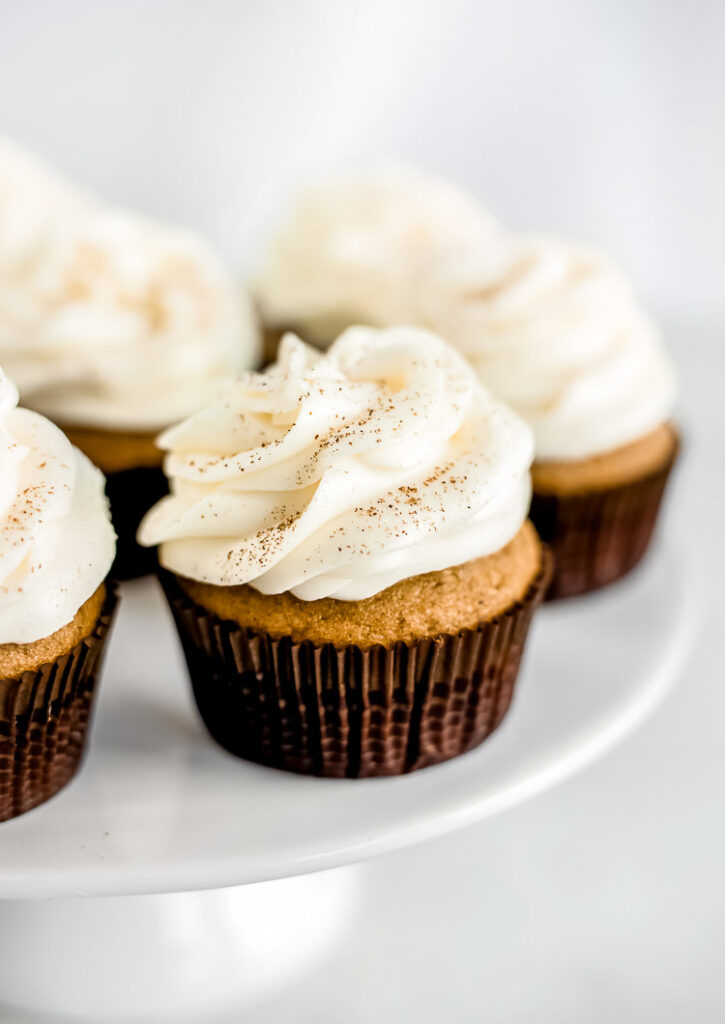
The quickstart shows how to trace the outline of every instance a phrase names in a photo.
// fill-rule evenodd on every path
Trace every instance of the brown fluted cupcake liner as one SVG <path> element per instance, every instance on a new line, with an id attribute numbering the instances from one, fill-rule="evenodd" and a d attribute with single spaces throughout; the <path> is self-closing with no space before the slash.
<path id="1" fill-rule="evenodd" d="M 168 492 L 168 483 L 162 468 L 156 467 L 141 467 L 109 473 L 106 479 L 106 491 L 110 503 L 112 519 L 117 535 L 117 551 L 111 574 L 114 579 L 126 580 L 157 572 L 157 557 L 155 548 L 142 548 L 136 541 L 136 534 L 142 518 L 150 508 Z"/>
<path id="2" fill-rule="evenodd" d="M 477 746 L 497 728 L 508 710 L 531 617 L 548 583 L 552 559 L 545 550 L 541 570 L 520 602 L 475 630 L 386 647 L 336 647 L 269 637 L 221 618 L 190 600 L 170 573 L 161 578 L 179 630 L 199 711 L 212 737 L 232 753 L 249 760 L 295 772 L 332 777 L 365 777 L 398 775 L 441 762 Z"/>
<path id="3" fill-rule="evenodd" d="M 534 492 L 530 516 L 541 538 L 552 550 L 554 557 L 554 574 L 546 596 L 548 600 L 584 594 L 618 580 L 636 566 L 646 552 L 652 536 L 667 482 L 679 450 L 679 442 L 667 463 L 659 470 L 637 481 L 613 488 L 576 495 L 559 495 Z"/>
<path id="4" fill-rule="evenodd" d="M 99 619 L 91 635 L 53 662 L 24 673 L 18 679 L 0 679 L 0 822 L 13 818 L 48 800 L 64 787 L 76 772 L 82 755 L 104 648 L 117 600 L 115 587 L 106 583 L 107 594 Z"/>

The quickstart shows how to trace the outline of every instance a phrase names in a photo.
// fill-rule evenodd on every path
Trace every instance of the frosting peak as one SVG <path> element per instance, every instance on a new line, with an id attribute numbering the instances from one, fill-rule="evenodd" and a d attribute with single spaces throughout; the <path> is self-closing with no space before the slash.
<path id="1" fill-rule="evenodd" d="M 140 527 L 141 543 L 160 546 L 161 563 L 181 575 L 220 585 L 250 584 L 265 594 L 290 591 L 305 601 L 325 597 L 355 600 L 368 597 L 404 578 L 454 565 L 499 550 L 515 535 L 527 515 L 533 442 L 526 425 L 485 391 L 466 362 L 437 336 L 415 328 L 368 329 L 347 329 L 324 356 L 292 335 L 283 338 L 277 363 L 263 373 L 242 377 L 223 401 L 161 435 L 172 492 L 150 512 Z"/>
<path id="2" fill-rule="evenodd" d="M 17 407 L 18 393 L 0 369 L 0 644 L 32 642 L 46 637 L 66 625 L 105 579 L 115 555 L 115 542 L 101 473 L 74 447 L 56 426 L 34 412 Z"/>

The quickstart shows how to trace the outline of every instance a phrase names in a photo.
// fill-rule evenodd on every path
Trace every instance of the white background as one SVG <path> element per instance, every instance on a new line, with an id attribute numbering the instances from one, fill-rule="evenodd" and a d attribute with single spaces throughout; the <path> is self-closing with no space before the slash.
<path id="1" fill-rule="evenodd" d="M 273 0 L 1 0 L 0 5 L 0 127 L 39 150 L 110 198 L 201 228 L 233 259 L 248 267 L 270 216 L 297 176 L 363 155 L 392 154 L 416 160 L 469 184 L 505 220 L 521 226 L 555 229 L 605 244 L 625 264 L 648 302 L 675 314 L 708 318 L 725 312 L 725 205 L 722 200 L 725 139 L 725 5 L 718 0 Z"/>
<path id="2" fill-rule="evenodd" d="M 725 5 L 717 1 L 421 0 L 414 2 L 172 0 L 0 0 L 0 130 L 15 135 L 109 198 L 198 228 L 216 241 L 239 271 L 250 268 L 275 210 L 297 178 L 356 157 L 391 154 L 416 160 L 466 182 L 501 218 L 520 226 L 554 229 L 603 243 L 626 265 L 646 303 L 664 320 L 683 378 L 682 414 L 689 442 L 667 524 L 702 569 L 707 614 L 697 652 L 677 692 L 637 736 L 563 788 L 480 827 L 370 865 L 365 909 L 348 941 L 294 992 L 244 1018 L 250 1024 L 364 1024 L 375 1021 L 509 1024 L 716 1023 L 725 1017 L 722 953 L 725 936 L 723 781 L 725 697 L 721 664 L 722 600 L 713 583 L 723 571 L 722 330 L 725 320 Z"/>

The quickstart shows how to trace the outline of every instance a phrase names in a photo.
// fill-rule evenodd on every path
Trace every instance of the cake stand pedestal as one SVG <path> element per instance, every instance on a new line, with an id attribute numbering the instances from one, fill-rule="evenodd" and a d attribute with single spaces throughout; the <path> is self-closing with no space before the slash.
<path id="1" fill-rule="evenodd" d="M 83 1021 L 126 1020 L 211 1021 L 257 1003 L 297 979 L 340 938 L 353 911 L 360 869 L 347 867 L 309 875 L 224 889 L 176 894 L 4 901 L 0 914 L 0 992 L 7 1011 L 0 1010 L 0 1021 L 11 1021 L 10 1007 L 40 1016 Z"/>
<path id="2" fill-rule="evenodd" d="M 212 1014 L 233 1013 L 293 980 L 331 945 L 353 918 L 360 876 L 348 865 L 452 831 L 512 806 L 554 784 L 602 753 L 646 716 L 680 672 L 697 624 L 697 589 L 677 552 L 663 544 L 627 579 L 590 598 L 544 606 L 535 619 L 513 707 L 500 729 L 478 749 L 440 766 L 397 779 L 327 780 L 291 775 L 237 760 L 208 740 L 192 704 L 178 643 L 160 591 L 150 579 L 125 586 L 121 613 L 110 645 L 88 757 L 76 781 L 46 805 L 0 826 L 0 1004 L 0 1021 L 15 1021 L 14 1009 L 86 1020 L 214 1019 Z"/>

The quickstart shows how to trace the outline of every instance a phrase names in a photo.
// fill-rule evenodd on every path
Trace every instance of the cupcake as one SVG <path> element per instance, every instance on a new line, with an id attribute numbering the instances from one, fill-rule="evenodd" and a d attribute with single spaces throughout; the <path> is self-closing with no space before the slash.
<path id="1" fill-rule="evenodd" d="M 213 251 L 197 235 L 94 202 L 46 172 L 51 185 L 44 185 L 42 169 L 14 147 L 0 148 L 0 226 L 0 360 L 18 385 L 23 403 L 54 420 L 107 476 L 109 497 L 119 541 L 115 574 L 123 578 L 141 574 L 153 566 L 151 556 L 135 545 L 135 533 L 142 515 L 166 490 L 155 437 L 160 430 L 212 402 L 226 379 L 258 362 L 259 338 L 249 302 L 234 286 Z M 30 161 L 36 175 L 20 189 L 19 185 L 23 160 Z M 34 193 L 53 197 L 33 207 Z"/>
<path id="2" fill-rule="evenodd" d="M 671 422 L 675 377 L 654 325 L 639 308 L 627 281 L 603 254 L 584 246 L 553 238 L 517 235 L 500 227 L 471 196 L 414 170 L 398 167 L 395 171 L 334 180 L 302 193 L 293 213 L 276 238 L 256 285 L 259 309 L 268 334 L 278 325 L 294 325 L 306 339 L 325 348 L 333 329 L 357 321 L 386 327 L 405 322 L 436 331 L 469 359 L 485 385 L 521 415 L 533 429 L 536 441 L 532 519 L 556 558 L 551 598 L 586 593 L 621 577 L 637 564 L 647 548 L 680 441 Z"/>
<path id="3" fill-rule="evenodd" d="M 73 777 L 81 756 L 104 646 L 115 603 L 114 589 L 105 582 L 116 550 L 102 475 L 49 420 L 29 410 L 17 408 L 17 392 L 0 370 L 0 822 L 16 816 L 50 798 Z"/>
<path id="4" fill-rule="evenodd" d="M 654 323 L 641 311 L 625 278 L 605 256 L 592 248 L 550 237 L 510 235 L 479 256 L 450 267 L 443 289 L 425 291 L 420 321 L 435 326 L 469 359 L 483 381 L 529 423 L 535 435 L 536 455 L 532 471 L 533 487 L 532 518 L 541 536 L 554 551 L 555 569 L 549 597 L 564 597 L 588 592 L 620 578 L 638 563 L 647 548 L 680 440 L 671 419 L 675 392 L 674 373 Z"/>
<path id="5" fill-rule="evenodd" d="M 435 334 L 412 328 L 375 329 L 360 327 L 346 330 L 323 355 L 290 333 L 282 339 L 277 362 L 265 372 L 243 376 L 221 401 L 160 436 L 171 492 L 145 518 L 138 533 L 142 545 L 158 545 L 164 585 L 179 629 L 199 710 L 212 736 L 232 753 L 261 763 L 308 774 L 355 777 L 400 774 L 448 759 L 477 745 L 497 727 L 509 706 L 529 621 L 547 583 L 547 558 L 527 517 L 533 440 L 525 423 L 485 391 L 466 362 Z"/>
<path id="6" fill-rule="evenodd" d="M 411 322 L 421 281 L 435 275 L 456 253 L 487 249 L 500 228 L 473 197 L 455 185 L 416 168 L 400 163 L 385 163 L 366 172 L 335 177 L 301 191 L 271 245 L 253 286 L 264 331 L 266 359 L 273 360 L 279 339 L 286 330 L 292 330 L 319 348 L 326 349 L 343 329 L 353 325 L 390 326 Z"/>

